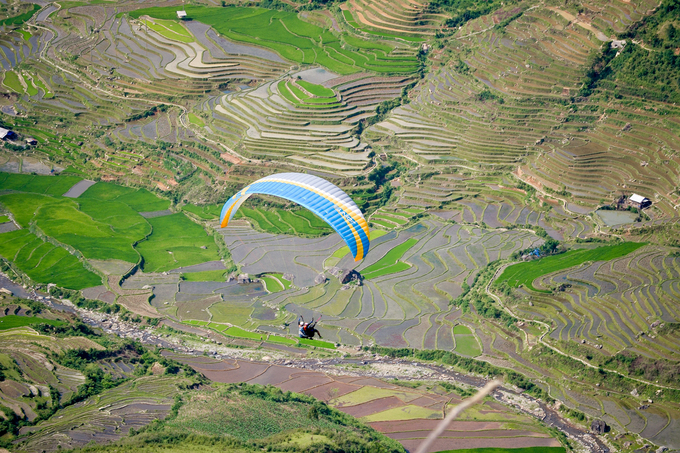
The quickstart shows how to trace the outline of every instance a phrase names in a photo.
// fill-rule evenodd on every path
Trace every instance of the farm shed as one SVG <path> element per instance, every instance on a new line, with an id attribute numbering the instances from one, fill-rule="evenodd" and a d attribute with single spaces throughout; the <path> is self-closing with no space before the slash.
<path id="1" fill-rule="evenodd" d="M 37 145 L 38 143 L 38 142 L 35 138 L 29 137 L 25 139 L 25 140 L 28 145 Z"/>
<path id="2" fill-rule="evenodd" d="M 632 205 L 636 207 L 643 208 L 647 207 L 651 205 L 651 200 L 642 196 L 637 194 L 632 194 L 629 199 Z"/>
<path id="3" fill-rule="evenodd" d="M 178 10 L 180 11 L 177 11 L 177 15 L 178 19 L 184 19 L 188 16 L 187 15 L 186 11 L 182 10 Z"/>
<path id="4" fill-rule="evenodd" d="M 10 130 L 3 128 L 0 127 L 0 139 L 12 139 L 16 138 L 16 133 Z"/>

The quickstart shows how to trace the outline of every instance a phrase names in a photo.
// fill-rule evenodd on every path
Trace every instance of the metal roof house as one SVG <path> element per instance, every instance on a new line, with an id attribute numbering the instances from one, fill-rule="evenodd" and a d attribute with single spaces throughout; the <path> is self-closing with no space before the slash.
<path id="1" fill-rule="evenodd" d="M 0 127 L 0 139 L 12 139 L 16 138 L 16 133 L 10 130 Z"/>
<path id="2" fill-rule="evenodd" d="M 187 15 L 186 11 L 182 10 L 176 11 L 178 19 L 184 19 L 188 16 Z"/>
<path id="3" fill-rule="evenodd" d="M 637 194 L 632 194 L 629 198 L 630 202 L 640 208 L 644 208 L 650 206 L 652 201 L 647 198 Z"/>

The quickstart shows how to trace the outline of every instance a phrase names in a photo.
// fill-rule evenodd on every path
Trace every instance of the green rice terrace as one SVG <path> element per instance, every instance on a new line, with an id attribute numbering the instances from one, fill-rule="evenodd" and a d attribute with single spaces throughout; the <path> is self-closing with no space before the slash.
<path id="1" fill-rule="evenodd" d="M 497 375 L 504 385 L 453 422 L 427 453 L 649 452 L 680 451 L 680 106 L 680 5 L 677 0 L 465 1 L 444 0 L 118 1 L 87 0 L 37 4 L 8 0 L 0 3 L 0 331 L 0 451 L 153 451 L 162 444 L 163 451 L 413 451 L 451 408 Z M 226 228 L 220 226 L 224 203 L 250 185 L 265 188 L 240 205 Z M 304 173 L 283 192 L 253 182 L 281 173 Z M 318 337 L 299 338 L 299 318 L 317 320 Z"/>

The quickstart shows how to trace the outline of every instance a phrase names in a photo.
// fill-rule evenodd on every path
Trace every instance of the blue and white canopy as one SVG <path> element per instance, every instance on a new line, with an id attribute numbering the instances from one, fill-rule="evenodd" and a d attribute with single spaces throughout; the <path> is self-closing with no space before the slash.
<path id="1" fill-rule="evenodd" d="M 225 204 L 221 212 L 221 227 L 226 227 L 244 201 L 254 194 L 264 194 L 277 196 L 298 203 L 311 211 L 329 224 L 346 242 L 356 261 L 363 259 L 369 249 L 370 235 L 368 225 L 362 213 L 358 207 L 346 193 L 333 184 L 321 178 L 312 175 L 300 173 L 283 173 L 269 176 L 261 179 L 245 187 L 229 199 Z"/>

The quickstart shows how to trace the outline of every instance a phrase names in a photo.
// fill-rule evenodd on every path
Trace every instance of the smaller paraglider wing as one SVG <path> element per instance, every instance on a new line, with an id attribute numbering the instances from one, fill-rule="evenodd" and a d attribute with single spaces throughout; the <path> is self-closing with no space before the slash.
<path id="1" fill-rule="evenodd" d="M 345 192 L 333 184 L 321 178 L 311 175 L 300 173 L 283 173 L 269 176 L 261 179 L 245 187 L 234 195 L 225 204 L 220 215 L 221 227 L 226 227 L 242 204 L 253 194 L 266 194 L 280 197 L 299 204 L 308 209 L 325 221 L 341 236 L 348 246 L 356 261 L 363 259 L 370 246 L 370 238 L 368 225 L 360 209 Z"/>

